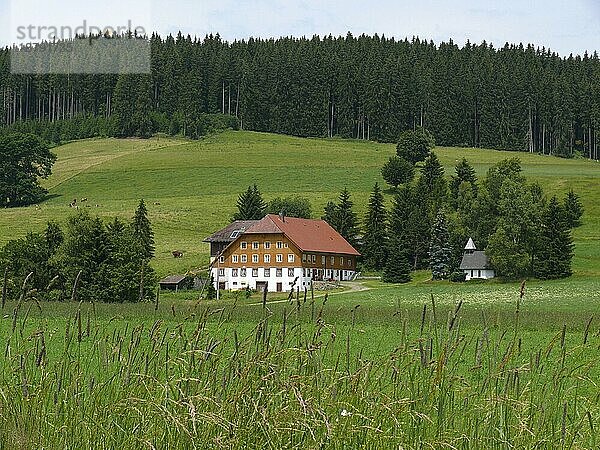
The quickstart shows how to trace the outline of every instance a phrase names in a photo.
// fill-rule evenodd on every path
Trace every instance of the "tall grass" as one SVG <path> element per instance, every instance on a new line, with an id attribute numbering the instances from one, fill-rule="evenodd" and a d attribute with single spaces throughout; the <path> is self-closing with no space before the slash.
<path id="1" fill-rule="evenodd" d="M 236 304 L 220 308 L 194 307 L 183 313 L 172 306 L 170 311 L 153 311 L 157 305 L 148 305 L 149 314 L 157 314 L 152 322 L 135 324 L 117 317 L 107 320 L 98 316 L 95 305 L 72 303 L 72 313 L 60 328 L 43 314 L 33 314 L 27 300 L 3 316 L 0 326 L 0 448 L 172 448 L 448 448 L 471 449 L 546 448 L 595 448 L 598 444 L 599 392 L 593 372 L 597 364 L 599 336 L 590 331 L 591 318 L 580 341 L 575 345 L 564 326 L 543 346 L 525 345 L 520 334 L 517 305 L 512 326 L 492 331 L 483 312 L 480 328 L 466 331 L 461 322 L 464 305 L 460 303 L 443 318 L 433 298 L 423 309 L 417 324 L 398 309 L 393 320 L 400 326 L 395 349 L 385 356 L 373 358 L 355 343 L 371 338 L 355 319 L 362 309 L 352 304 L 351 321 L 337 326 L 323 300 L 297 296 L 281 308 L 271 309 L 267 302 L 257 306 L 257 318 L 251 328 L 239 327 Z M 178 320 L 167 320 L 167 313 Z"/>

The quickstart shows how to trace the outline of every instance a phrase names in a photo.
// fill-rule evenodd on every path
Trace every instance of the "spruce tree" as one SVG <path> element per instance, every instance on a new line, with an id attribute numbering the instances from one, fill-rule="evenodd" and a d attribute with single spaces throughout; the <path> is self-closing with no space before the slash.
<path id="1" fill-rule="evenodd" d="M 431 234 L 431 240 L 429 250 L 429 263 L 432 273 L 433 280 L 441 280 L 448 277 L 450 270 L 451 257 L 452 253 L 450 246 L 450 240 L 446 216 L 444 210 L 440 209 L 434 222 Z"/>
<path id="2" fill-rule="evenodd" d="M 433 221 L 437 208 L 433 203 L 430 197 L 431 193 L 421 177 L 416 185 L 406 189 L 405 211 L 407 244 L 410 251 L 409 255 L 413 265 L 413 270 L 428 268 L 428 253 L 431 236 L 431 230 Z"/>
<path id="3" fill-rule="evenodd" d="M 265 214 L 266 206 L 262 196 L 256 184 L 248 187 L 246 191 L 239 195 L 237 203 L 238 211 L 233 215 L 233 220 L 259 220 L 263 218 Z"/>
<path id="4" fill-rule="evenodd" d="M 447 195 L 447 183 L 444 177 L 444 169 L 440 161 L 435 153 L 431 152 L 425 161 L 421 171 L 421 176 L 419 182 L 423 184 L 431 203 L 435 210 L 446 201 Z"/>
<path id="5" fill-rule="evenodd" d="M 550 201 L 544 213 L 542 221 L 541 240 L 538 261 L 536 265 L 536 276 L 541 279 L 553 279 L 569 277 L 572 273 L 571 268 L 571 263 L 574 248 L 570 229 L 564 218 L 564 212 L 555 196 Z"/>
<path id="6" fill-rule="evenodd" d="M 409 258 L 406 244 L 402 239 L 394 237 L 390 240 L 390 244 L 388 248 L 388 252 L 386 264 L 383 273 L 382 281 L 389 283 L 408 283 L 411 279 L 411 274 Z"/>
<path id="7" fill-rule="evenodd" d="M 369 200 L 368 211 L 365 220 L 365 227 L 364 242 L 362 252 L 366 266 L 376 270 L 381 270 L 386 263 L 387 247 L 387 233 L 386 224 L 387 220 L 384 202 L 384 197 L 377 182 Z"/>
<path id="8" fill-rule="evenodd" d="M 211 299 L 216 299 L 217 295 L 217 292 L 215 286 L 215 281 L 213 276 L 211 275 L 209 280 L 206 285 L 206 291 L 205 298 L 210 300 Z"/>
<path id="9" fill-rule="evenodd" d="M 330 201 L 329 201 L 324 208 L 324 213 L 321 220 L 325 220 L 328 224 L 333 225 L 337 220 L 336 215 L 337 217 L 337 206 L 334 202 Z"/>
<path id="10" fill-rule="evenodd" d="M 468 183 L 470 186 L 472 191 L 473 197 L 477 197 L 477 179 L 475 170 L 464 157 L 455 167 L 455 175 L 452 175 L 450 184 L 450 188 L 452 201 L 452 205 L 456 208 L 458 207 L 458 202 L 460 187 L 462 183 Z"/>
<path id="11" fill-rule="evenodd" d="M 575 228 L 581 226 L 581 218 L 584 211 L 578 195 L 573 192 L 571 189 L 564 200 L 564 212 L 565 220 L 567 224 L 570 228 Z"/>
<path id="12" fill-rule="evenodd" d="M 142 255 L 144 259 L 148 260 L 154 257 L 155 248 L 154 243 L 154 236 L 151 224 L 148 218 L 147 208 L 143 199 L 141 199 L 135 213 L 132 225 L 135 239 L 136 239 L 140 246 Z"/>
<path id="13" fill-rule="evenodd" d="M 346 187 L 339 196 L 339 202 L 337 206 L 337 211 L 335 224 L 334 228 L 352 245 L 355 246 L 358 232 L 357 228 L 358 226 L 358 218 L 356 214 L 353 210 L 353 203 Z"/>

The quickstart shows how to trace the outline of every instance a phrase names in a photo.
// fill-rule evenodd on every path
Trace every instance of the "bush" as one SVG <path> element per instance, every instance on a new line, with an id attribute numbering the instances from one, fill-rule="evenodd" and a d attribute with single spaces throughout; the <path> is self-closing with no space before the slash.
<path id="1" fill-rule="evenodd" d="M 397 156 L 393 156 L 383 165 L 381 172 L 384 179 L 388 184 L 396 188 L 401 184 L 410 183 L 414 177 L 415 171 L 413 164 L 405 159 Z"/>
<path id="2" fill-rule="evenodd" d="M 466 273 L 457 271 L 455 271 L 449 276 L 449 280 L 452 282 L 457 282 L 457 283 L 466 281 Z"/>

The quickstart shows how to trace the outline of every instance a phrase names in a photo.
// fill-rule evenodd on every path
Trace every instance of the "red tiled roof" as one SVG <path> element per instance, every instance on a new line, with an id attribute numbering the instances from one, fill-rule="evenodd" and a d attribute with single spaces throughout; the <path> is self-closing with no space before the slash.
<path id="1" fill-rule="evenodd" d="M 245 234 L 267 234 L 284 233 L 301 251 L 308 252 L 335 253 L 360 256 L 360 253 L 355 249 L 334 229 L 325 220 L 298 219 L 300 218 L 285 217 L 283 221 L 278 215 L 269 214 L 261 220 L 246 230 Z"/>

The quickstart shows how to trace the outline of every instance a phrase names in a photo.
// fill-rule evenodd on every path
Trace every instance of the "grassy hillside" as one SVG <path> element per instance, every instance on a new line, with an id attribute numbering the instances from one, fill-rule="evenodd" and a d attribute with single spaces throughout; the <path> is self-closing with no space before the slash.
<path id="1" fill-rule="evenodd" d="M 72 143 L 55 149 L 58 158 L 53 175 L 44 182 L 52 197 L 40 206 L 0 211 L 0 245 L 31 230 L 41 229 L 49 219 L 64 221 L 73 211 L 68 205 L 73 198 L 89 198 L 86 207 L 91 213 L 107 217 L 116 215 L 131 217 L 139 198 L 145 198 L 156 233 L 157 253 L 155 264 L 160 276 L 205 266 L 208 260 L 208 245 L 201 243 L 204 237 L 228 222 L 234 211 L 237 195 L 250 184 L 257 183 L 266 198 L 296 193 L 310 198 L 315 216 L 320 215 L 324 204 L 346 186 L 351 191 L 358 212 L 363 215 L 369 193 L 375 181 L 383 182 L 379 171 L 384 161 L 394 153 L 394 146 L 360 141 L 309 139 L 248 132 L 228 132 L 199 141 L 189 141 L 160 137 L 144 140 L 89 140 Z M 483 175 L 489 166 L 502 159 L 515 155 L 520 156 L 526 176 L 538 181 L 550 192 L 562 195 L 571 187 L 580 194 L 586 209 L 584 224 L 575 234 L 577 248 L 574 266 L 577 276 L 600 276 L 600 205 L 600 165 L 584 160 L 568 160 L 521 153 L 517 154 L 476 149 L 438 148 L 437 153 L 450 175 L 456 162 L 464 156 L 473 164 L 479 175 Z M 186 254 L 182 260 L 174 260 L 170 254 L 174 250 L 181 250 Z"/>

